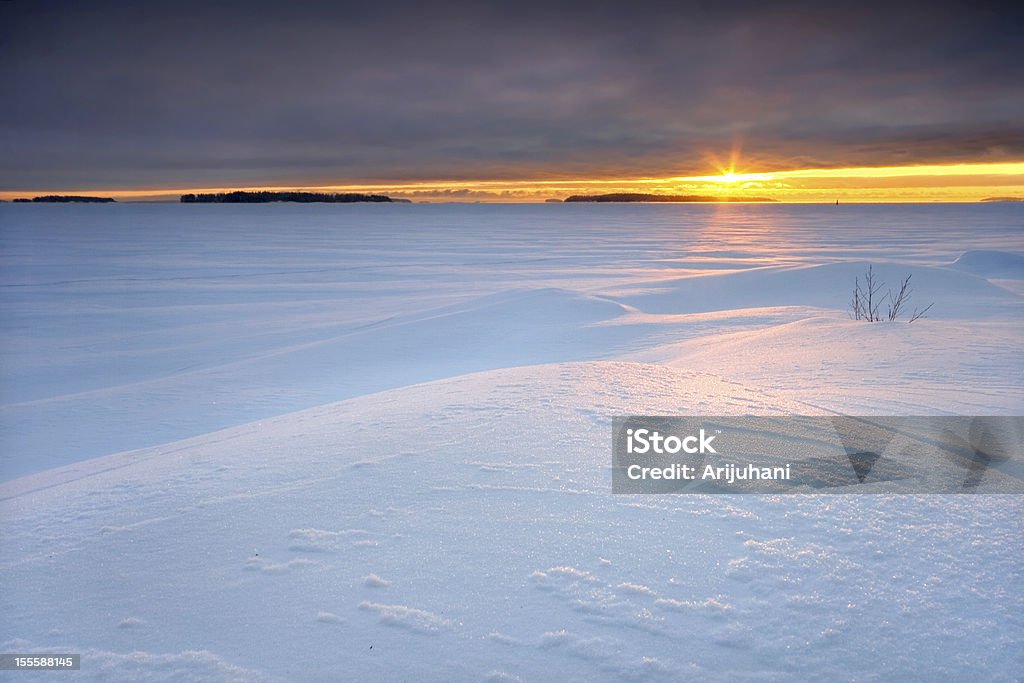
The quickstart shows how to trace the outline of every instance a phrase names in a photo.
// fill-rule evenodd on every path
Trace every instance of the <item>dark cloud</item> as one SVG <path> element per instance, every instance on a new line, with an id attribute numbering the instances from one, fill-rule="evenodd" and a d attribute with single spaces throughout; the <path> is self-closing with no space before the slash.
<path id="1" fill-rule="evenodd" d="M 797 162 L 832 165 L 1019 159 L 1024 157 L 1021 16 L 995 4 L 691 2 L 481 3 L 382 2 L 338 3 L 222 2 L 64 3 L 15 0 L 0 3 L 0 186 L 7 188 L 181 186 L 318 183 L 375 180 L 691 174 L 707 172 L 707 159 L 739 146 L 748 161 L 773 169 Z"/>

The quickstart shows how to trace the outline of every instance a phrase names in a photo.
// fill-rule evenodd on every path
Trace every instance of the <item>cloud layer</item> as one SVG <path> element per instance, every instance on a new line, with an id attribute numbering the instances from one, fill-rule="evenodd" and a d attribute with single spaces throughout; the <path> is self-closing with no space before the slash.
<path id="1" fill-rule="evenodd" d="M 800 3 L 649 2 L 645 3 L 263 3 L 259 2 L 97 3 L 15 2 L 0 4 L 0 187 L 187 187 L 270 184 L 304 185 L 376 180 L 657 176 L 702 174 L 737 150 L 747 169 L 1011 160 L 1024 158 L 1024 89 L 1019 85 L 1024 59 L 1015 29 L 1021 18 L 994 4 Z"/>

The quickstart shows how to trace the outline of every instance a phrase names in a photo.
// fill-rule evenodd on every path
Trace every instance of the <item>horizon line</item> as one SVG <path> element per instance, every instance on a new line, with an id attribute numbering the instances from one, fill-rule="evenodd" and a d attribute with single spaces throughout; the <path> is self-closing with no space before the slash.
<path id="1" fill-rule="evenodd" d="M 1024 193 L 1024 161 L 1015 162 L 936 164 L 911 164 L 899 166 L 864 166 L 833 168 L 807 168 L 760 172 L 732 167 L 718 169 L 720 174 L 658 177 L 534 179 L 426 180 L 390 182 L 384 181 L 317 184 L 278 184 L 191 188 L 69 188 L 29 190 L 0 190 L 0 199 L 8 200 L 49 195 L 75 195 L 106 196 L 125 201 L 172 201 L 184 194 L 203 194 L 242 191 L 295 192 L 356 192 L 395 195 L 399 198 L 431 200 L 443 199 L 452 202 L 496 202 L 533 203 L 580 193 L 585 188 L 606 188 L 608 192 L 646 192 L 652 194 L 708 194 L 735 202 L 742 197 L 768 196 L 777 203 L 830 203 L 837 200 L 853 203 L 971 203 L 984 199 Z"/>

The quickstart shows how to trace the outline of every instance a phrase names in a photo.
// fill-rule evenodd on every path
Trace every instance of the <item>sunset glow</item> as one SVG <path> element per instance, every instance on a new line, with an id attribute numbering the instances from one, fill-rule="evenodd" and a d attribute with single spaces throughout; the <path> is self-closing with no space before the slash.
<path id="1" fill-rule="evenodd" d="M 327 183 L 305 186 L 279 186 L 129 189 L 81 188 L 44 188 L 32 191 L 0 191 L 0 198 L 8 200 L 47 194 L 99 194 L 125 201 L 174 201 L 183 193 L 222 192 L 242 189 L 370 192 L 421 201 L 535 202 L 577 194 L 598 194 L 616 192 L 639 192 L 659 194 L 685 194 L 719 196 L 735 199 L 764 197 L 785 203 L 847 202 L 974 202 L 991 198 L 1018 198 L 1024 196 L 1024 162 L 997 163 L 794 169 L 758 173 L 727 170 L 719 174 L 654 178 L 585 178 L 457 181 L 431 180 L 409 182 Z"/>

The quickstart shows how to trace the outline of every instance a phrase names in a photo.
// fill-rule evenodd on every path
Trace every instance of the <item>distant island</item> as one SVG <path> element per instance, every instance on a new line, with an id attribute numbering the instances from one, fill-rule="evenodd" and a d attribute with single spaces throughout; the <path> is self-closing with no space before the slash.
<path id="1" fill-rule="evenodd" d="M 979 200 L 981 202 L 1024 202 L 1024 198 L 1020 197 L 990 197 Z"/>
<path id="2" fill-rule="evenodd" d="M 768 198 L 751 197 L 735 198 L 694 195 L 668 195 L 637 193 L 612 193 L 597 195 L 574 195 L 566 198 L 564 202 L 695 202 L 772 202 L 776 200 Z"/>
<path id="3" fill-rule="evenodd" d="M 393 201 L 389 196 L 353 193 L 335 193 L 252 191 L 235 191 L 224 193 L 184 194 L 180 198 L 180 203 L 254 203 L 287 202 L 312 203 L 316 202 L 337 203 L 376 202 L 389 203 Z"/>
<path id="4" fill-rule="evenodd" d="M 22 203 L 68 203 L 72 202 L 81 203 L 112 203 L 116 201 L 115 199 L 108 197 L 80 196 L 68 195 L 48 195 L 44 196 L 39 196 L 32 198 L 17 198 L 12 201 Z"/>

